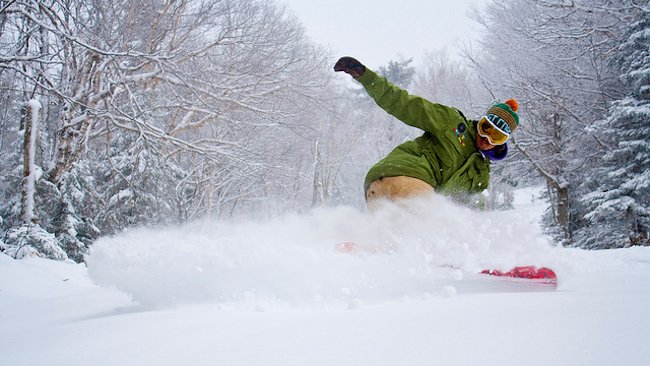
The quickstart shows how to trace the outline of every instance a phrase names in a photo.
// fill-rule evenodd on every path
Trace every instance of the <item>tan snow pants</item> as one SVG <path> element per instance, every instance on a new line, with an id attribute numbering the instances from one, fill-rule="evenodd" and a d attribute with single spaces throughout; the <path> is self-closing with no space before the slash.
<path id="1" fill-rule="evenodd" d="M 415 197 L 435 192 L 433 187 L 421 180 L 416 178 L 405 176 L 396 176 L 394 177 L 384 177 L 374 181 L 370 185 L 366 193 L 366 200 L 369 210 L 373 209 L 377 200 L 384 199 L 395 201 L 402 199 Z"/>

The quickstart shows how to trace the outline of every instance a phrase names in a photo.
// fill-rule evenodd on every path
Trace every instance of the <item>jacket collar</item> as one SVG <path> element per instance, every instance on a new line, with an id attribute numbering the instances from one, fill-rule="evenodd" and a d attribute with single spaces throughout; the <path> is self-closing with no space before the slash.
<path id="1" fill-rule="evenodd" d="M 507 142 L 506 144 L 500 146 L 496 146 L 495 148 L 489 150 L 483 151 L 480 152 L 485 156 L 491 161 L 498 161 L 502 160 L 507 156 L 508 148 Z"/>

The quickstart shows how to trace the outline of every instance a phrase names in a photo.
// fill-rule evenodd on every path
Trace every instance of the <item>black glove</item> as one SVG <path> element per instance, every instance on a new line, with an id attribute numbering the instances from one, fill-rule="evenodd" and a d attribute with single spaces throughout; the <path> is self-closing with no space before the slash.
<path id="1" fill-rule="evenodd" d="M 364 74 L 366 67 L 357 60 L 351 57 L 343 57 L 338 60 L 334 66 L 334 71 L 338 72 L 342 71 L 350 75 L 354 78 L 358 78 Z"/>

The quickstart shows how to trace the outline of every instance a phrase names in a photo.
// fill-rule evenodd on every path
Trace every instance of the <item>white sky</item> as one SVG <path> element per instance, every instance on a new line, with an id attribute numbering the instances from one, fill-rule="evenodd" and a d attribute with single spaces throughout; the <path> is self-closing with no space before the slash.
<path id="1" fill-rule="evenodd" d="M 426 52 L 446 47 L 452 56 L 457 53 L 456 45 L 479 38 L 478 26 L 466 15 L 471 6 L 482 7 L 489 0 L 277 0 L 280 4 L 284 3 L 299 19 L 306 29 L 309 37 L 314 41 L 330 49 L 338 56 L 353 56 L 373 69 L 399 57 L 414 58 L 414 64 L 419 64 Z"/>

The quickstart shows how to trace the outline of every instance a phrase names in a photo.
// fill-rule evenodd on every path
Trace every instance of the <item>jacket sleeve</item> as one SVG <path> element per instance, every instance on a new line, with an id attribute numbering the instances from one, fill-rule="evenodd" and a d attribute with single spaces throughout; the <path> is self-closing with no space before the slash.
<path id="1" fill-rule="evenodd" d="M 456 109 L 432 102 L 420 97 L 411 95 L 406 91 L 388 82 L 387 79 L 378 75 L 370 69 L 366 69 L 363 75 L 357 79 L 364 87 L 368 93 L 382 109 L 408 125 L 415 127 L 434 134 L 441 130 L 446 129 L 450 121 L 456 121 L 459 117 L 459 113 Z"/>

